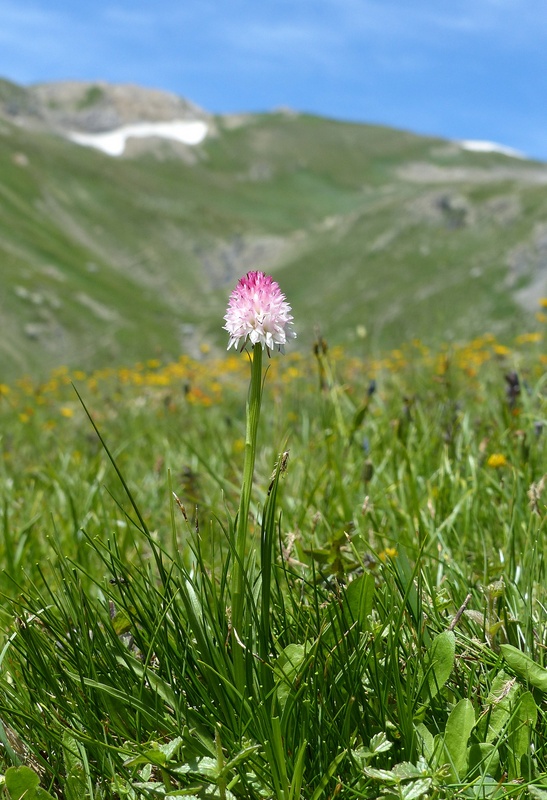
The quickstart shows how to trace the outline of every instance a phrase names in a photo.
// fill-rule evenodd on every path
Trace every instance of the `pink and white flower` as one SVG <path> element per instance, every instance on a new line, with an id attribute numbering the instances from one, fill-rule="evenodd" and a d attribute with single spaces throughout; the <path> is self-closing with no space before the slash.
<path id="1" fill-rule="evenodd" d="M 275 348 L 282 352 L 286 343 L 297 336 L 293 329 L 291 309 L 277 283 L 270 277 L 259 271 L 251 271 L 240 279 L 236 287 L 230 296 L 227 312 L 224 318 L 226 322 L 224 328 L 230 335 L 228 350 L 233 346 L 238 347 L 242 339 L 244 347 L 248 340 L 253 346 L 259 344 L 269 352 Z"/>

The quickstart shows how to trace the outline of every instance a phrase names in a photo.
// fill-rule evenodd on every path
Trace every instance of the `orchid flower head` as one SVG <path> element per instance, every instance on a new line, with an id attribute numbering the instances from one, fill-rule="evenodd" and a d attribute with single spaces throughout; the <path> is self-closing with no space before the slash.
<path id="1" fill-rule="evenodd" d="M 226 322 L 224 328 L 230 335 L 228 349 L 239 346 L 241 340 L 243 349 L 248 340 L 252 345 L 260 344 L 269 352 L 276 348 L 282 353 L 289 340 L 296 337 L 293 327 L 293 318 L 290 305 L 286 301 L 285 296 L 281 291 L 277 282 L 260 271 L 250 271 L 240 279 L 230 296 L 227 312 L 224 318 Z"/>

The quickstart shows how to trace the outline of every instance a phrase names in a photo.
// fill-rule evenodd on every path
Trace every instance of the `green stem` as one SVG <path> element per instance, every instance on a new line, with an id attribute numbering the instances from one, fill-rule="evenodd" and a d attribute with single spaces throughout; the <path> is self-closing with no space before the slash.
<path id="1" fill-rule="evenodd" d="M 256 451 L 256 444 L 262 392 L 262 346 L 258 344 L 253 347 L 250 383 L 246 409 L 246 433 L 244 457 L 243 478 L 235 534 L 234 559 L 231 582 L 232 586 L 232 626 L 240 640 L 244 641 L 244 605 L 245 559 L 250 504 Z M 245 685 L 245 676 L 243 650 L 234 635 L 233 642 L 234 663 L 236 686 L 243 692 Z"/>

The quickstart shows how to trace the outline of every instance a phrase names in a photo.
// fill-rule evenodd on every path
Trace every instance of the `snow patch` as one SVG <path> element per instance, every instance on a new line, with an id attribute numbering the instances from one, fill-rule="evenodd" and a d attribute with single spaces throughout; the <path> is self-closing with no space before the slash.
<path id="1" fill-rule="evenodd" d="M 200 144 L 206 137 L 208 130 L 207 124 L 203 121 L 196 120 L 194 121 L 178 121 L 151 123 L 138 123 L 124 126 L 108 132 L 94 134 L 90 133 L 68 132 L 68 139 L 80 145 L 96 148 L 111 156 L 121 156 L 124 152 L 128 138 L 141 138 L 158 137 L 176 141 L 192 146 Z"/>
<path id="2" fill-rule="evenodd" d="M 498 144 L 493 142 L 480 140 L 465 140 L 457 142 L 462 149 L 474 152 L 485 153 L 499 153 L 511 157 L 521 159 L 525 159 L 528 157 L 523 153 L 513 148 Z"/>

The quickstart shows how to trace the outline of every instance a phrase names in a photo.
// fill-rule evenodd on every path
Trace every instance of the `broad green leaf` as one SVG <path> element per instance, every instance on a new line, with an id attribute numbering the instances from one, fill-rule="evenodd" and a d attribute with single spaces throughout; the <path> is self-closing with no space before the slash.
<path id="1" fill-rule="evenodd" d="M 112 623 L 115 633 L 120 636 L 131 631 L 134 623 L 127 615 L 122 612 L 118 612 L 113 619 Z"/>
<path id="2" fill-rule="evenodd" d="M 452 671 L 455 658 L 455 636 L 453 631 L 445 631 L 434 638 L 428 649 L 425 660 L 426 682 L 422 694 L 425 702 L 434 697 L 444 685 L 448 679 Z"/>
<path id="3" fill-rule="evenodd" d="M 165 797 L 184 797 L 184 800 L 200 800 L 196 794 L 187 795 L 187 790 L 182 789 L 166 793 Z M 226 792 L 225 794 L 226 800 L 230 800 L 234 797 L 231 792 Z M 216 787 L 211 787 L 214 792 L 216 789 Z"/>
<path id="4" fill-rule="evenodd" d="M 141 764 L 151 764 L 162 767 L 178 752 L 182 743 L 182 737 L 175 737 L 174 739 L 163 744 L 151 743 L 154 744 L 143 753 L 124 762 L 125 766 L 133 766 Z"/>
<path id="5" fill-rule="evenodd" d="M 402 800 L 416 800 L 429 792 L 432 782 L 432 778 L 420 778 L 400 787 L 399 789 Z"/>
<path id="6" fill-rule="evenodd" d="M 218 763 L 216 759 L 206 756 L 198 759 L 196 771 L 200 774 L 209 777 L 217 777 L 218 771 Z"/>
<path id="7" fill-rule="evenodd" d="M 509 706 L 509 695 L 512 688 L 517 680 L 502 669 L 496 676 L 492 682 L 491 686 L 485 701 L 486 705 L 503 705 L 508 708 Z"/>
<path id="8" fill-rule="evenodd" d="M 52 796 L 39 786 L 39 777 L 33 770 L 25 766 L 19 767 L 9 767 L 5 774 L 5 784 L 10 796 L 10 800 L 42 800 L 53 800 Z"/>
<path id="9" fill-rule="evenodd" d="M 399 780 L 398 776 L 395 775 L 393 771 L 378 769 L 371 767 L 364 767 L 363 771 L 367 777 L 389 784 L 396 784 Z"/>
<path id="10" fill-rule="evenodd" d="M 493 776 L 497 773 L 500 763 L 498 747 L 491 743 L 482 742 L 482 743 L 473 744 L 468 751 L 468 774 L 470 778 L 475 779 L 480 775 L 488 775 Z"/>
<path id="11" fill-rule="evenodd" d="M 451 712 L 447 721 L 444 740 L 445 753 L 448 757 L 453 780 L 462 780 L 467 770 L 467 743 L 472 730 L 475 725 L 475 713 L 470 699 L 464 698 L 458 702 Z"/>
<path id="12" fill-rule="evenodd" d="M 433 756 L 435 748 L 435 741 L 432 734 L 422 722 L 415 724 L 415 729 L 422 744 L 422 752 L 428 763 L 429 763 Z"/>
<path id="13" fill-rule="evenodd" d="M 395 776 L 396 775 L 398 779 L 402 780 L 415 779 L 421 777 L 422 773 L 418 767 L 410 762 L 402 762 L 395 765 L 392 770 Z"/>
<path id="14" fill-rule="evenodd" d="M 291 644 L 284 648 L 284 649 L 278 658 L 277 665 L 286 673 L 287 669 L 291 669 L 295 670 L 300 666 L 306 655 L 307 649 L 305 644 Z"/>
<path id="15" fill-rule="evenodd" d="M 193 771 L 192 765 L 188 763 L 185 763 L 171 769 L 172 772 L 176 774 L 185 775 Z"/>
<path id="16" fill-rule="evenodd" d="M 176 737 L 172 740 L 162 745 L 153 742 L 153 747 L 149 747 L 144 753 L 131 757 L 124 762 L 124 766 L 138 766 L 142 765 L 158 767 L 164 767 L 177 753 L 182 742 L 182 737 Z M 168 765 L 173 772 L 177 774 L 185 774 L 193 772 L 216 778 L 219 769 L 217 759 L 212 757 L 200 757 L 175 766 L 171 764 Z"/>
<path id="17" fill-rule="evenodd" d="M 512 795 L 507 794 L 503 788 L 504 784 L 500 784 L 500 780 L 489 775 L 486 775 L 482 777 L 468 789 L 468 796 L 477 800 L 505 800 Z"/>
<path id="18" fill-rule="evenodd" d="M 39 785 L 39 777 L 31 768 L 24 766 L 19 767 L 9 767 L 5 774 L 5 783 L 12 800 L 19 800 L 25 793 L 34 791 Z"/>
<path id="19" fill-rule="evenodd" d="M 509 742 L 513 757 L 513 762 L 510 766 L 509 775 L 510 779 L 521 777 L 520 772 L 521 772 L 520 763 L 523 756 L 528 755 L 530 751 L 531 731 L 537 723 L 538 711 L 533 695 L 528 691 L 523 693 L 519 700 L 517 708 L 510 722 L 509 727 L 510 733 L 509 738 Z"/>
<path id="20" fill-rule="evenodd" d="M 484 716 L 485 724 L 488 719 L 488 729 L 485 736 L 485 742 L 493 742 L 504 728 L 508 721 L 511 715 L 511 709 L 520 691 L 520 686 L 516 684 L 516 679 L 509 677 L 507 673 L 501 672 L 493 681 L 486 703 L 491 705 L 491 713 Z"/>
<path id="21" fill-rule="evenodd" d="M 394 744 L 387 739 L 387 735 L 383 732 L 379 732 L 372 737 L 369 744 L 369 749 L 373 755 L 390 750 Z"/>
<path id="22" fill-rule="evenodd" d="M 370 625 L 370 616 L 372 612 L 373 600 L 375 589 L 375 580 L 373 574 L 367 573 L 354 580 L 347 586 L 345 594 L 345 599 L 354 620 L 358 621 L 362 630 L 366 630 Z"/>
<path id="23" fill-rule="evenodd" d="M 161 767 L 165 765 L 167 760 L 165 754 L 157 748 L 153 748 L 145 751 L 144 756 L 147 760 L 148 763 Z"/>
<path id="24" fill-rule="evenodd" d="M 178 751 L 182 743 L 182 739 L 179 735 L 171 740 L 159 746 L 159 749 L 164 753 L 167 760 L 171 760 Z"/>
<path id="25" fill-rule="evenodd" d="M 307 646 L 300 644 L 290 644 L 281 653 L 276 662 L 274 670 L 277 680 L 277 696 L 281 709 L 283 709 L 292 690 L 294 681 L 299 671 L 307 656 Z"/>
<path id="26" fill-rule="evenodd" d="M 547 669 L 543 668 L 529 656 L 510 644 L 504 644 L 500 646 L 503 657 L 508 665 L 517 675 L 525 680 L 533 686 L 544 692 L 547 692 Z"/>

